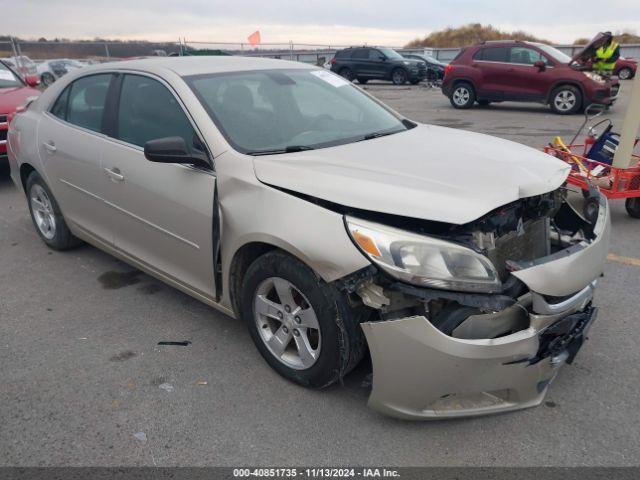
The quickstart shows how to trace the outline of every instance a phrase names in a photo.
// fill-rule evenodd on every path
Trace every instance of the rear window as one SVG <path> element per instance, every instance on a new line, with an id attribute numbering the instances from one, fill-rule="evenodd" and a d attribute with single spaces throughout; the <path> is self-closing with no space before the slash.
<path id="1" fill-rule="evenodd" d="M 474 56 L 474 60 L 478 60 L 500 62 L 507 62 L 510 49 L 509 47 L 485 47 L 478 51 Z"/>
<path id="2" fill-rule="evenodd" d="M 455 56 L 451 61 L 454 61 L 458 59 L 466 50 L 466 48 L 462 48 Z"/>
<path id="3" fill-rule="evenodd" d="M 345 59 L 350 57 L 351 51 L 352 50 L 345 50 L 347 49 L 336 52 L 334 58 L 339 59 Z"/>

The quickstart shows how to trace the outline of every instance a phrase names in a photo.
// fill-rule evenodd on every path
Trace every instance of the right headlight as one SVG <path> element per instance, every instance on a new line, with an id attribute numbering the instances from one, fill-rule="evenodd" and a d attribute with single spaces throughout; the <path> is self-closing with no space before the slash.
<path id="1" fill-rule="evenodd" d="M 472 292 L 493 293 L 501 290 L 501 282 L 494 266 L 488 258 L 466 247 L 450 242 L 346 216 L 346 223 L 350 236 L 361 251 L 373 262 L 390 275 L 400 280 L 416 285 L 442 289 Z"/>

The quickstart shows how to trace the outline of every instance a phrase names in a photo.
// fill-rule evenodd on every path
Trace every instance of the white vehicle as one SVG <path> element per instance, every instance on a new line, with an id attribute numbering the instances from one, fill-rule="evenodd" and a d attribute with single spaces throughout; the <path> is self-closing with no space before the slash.
<path id="1" fill-rule="evenodd" d="M 37 73 L 43 85 L 48 86 L 54 83 L 59 78 L 70 72 L 84 67 L 84 65 L 76 60 L 66 59 L 56 59 L 44 61 L 37 65 Z"/>
<path id="2" fill-rule="evenodd" d="M 526 408 L 540 404 L 562 364 L 572 363 L 597 313 L 592 301 L 608 250 L 610 215 L 605 197 L 594 191 L 599 207 L 588 221 L 574 210 L 563 185 L 571 167 L 550 155 L 512 142 L 480 134 L 413 122 L 387 107 L 341 76 L 298 62 L 230 56 L 224 57 L 159 57 L 89 66 L 58 81 L 10 123 L 8 157 L 14 182 L 25 194 L 36 231 L 48 247 L 63 250 L 87 241 L 225 313 L 245 321 L 258 350 L 270 366 L 287 379 L 317 389 L 341 380 L 368 351 L 374 368 L 370 406 L 395 417 L 417 419 L 469 416 Z"/>

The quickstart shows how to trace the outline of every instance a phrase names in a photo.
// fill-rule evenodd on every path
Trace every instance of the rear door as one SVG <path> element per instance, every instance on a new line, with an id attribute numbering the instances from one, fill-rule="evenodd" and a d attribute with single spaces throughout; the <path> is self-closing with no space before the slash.
<path id="1" fill-rule="evenodd" d="M 116 248 L 162 276 L 211 298 L 215 293 L 213 259 L 213 210 L 216 179 L 212 170 L 177 164 L 152 163 L 145 158 L 144 146 L 147 141 L 166 137 L 181 136 L 191 148 L 205 149 L 181 102 L 167 83 L 158 78 L 142 74 L 126 73 L 118 85 L 115 102 L 118 106 L 114 119 L 113 130 L 105 143 L 103 164 L 111 179 L 107 182 L 106 202 L 117 215 L 115 242 Z"/>
<path id="2" fill-rule="evenodd" d="M 62 92 L 49 111 L 43 115 L 38 125 L 38 146 L 40 157 L 44 166 L 44 173 L 67 221 L 94 237 L 108 244 L 113 244 L 112 214 L 103 201 L 105 193 L 106 179 L 102 165 L 102 158 L 105 141 L 103 132 L 106 100 L 114 75 L 109 73 L 91 75 L 79 78 L 72 83 Z"/>
<path id="3" fill-rule="evenodd" d="M 357 48 L 352 51 L 350 64 L 351 64 L 355 77 L 371 78 L 373 71 L 370 64 L 369 59 L 369 49 L 363 48 Z"/>
<path id="4" fill-rule="evenodd" d="M 503 46 L 486 46 L 477 51 L 474 56 L 472 66 L 480 72 L 481 81 L 478 87 L 478 94 L 484 98 L 494 100 L 502 100 L 512 91 L 512 87 L 505 79 L 505 75 L 508 67 L 507 58 L 508 60 L 509 47 Z"/>

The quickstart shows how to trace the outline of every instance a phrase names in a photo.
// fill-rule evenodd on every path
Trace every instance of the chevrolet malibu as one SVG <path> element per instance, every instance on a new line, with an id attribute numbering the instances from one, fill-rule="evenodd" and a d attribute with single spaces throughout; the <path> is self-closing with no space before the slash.
<path id="1" fill-rule="evenodd" d="M 570 167 L 555 158 L 506 140 L 410 121 L 330 71 L 281 60 L 220 57 L 216 58 L 159 58 L 118 62 L 79 70 L 58 81 L 10 124 L 9 157 L 13 182 L 24 191 L 36 232 L 51 249 L 67 249 L 86 241 L 208 304 L 246 322 L 255 345 L 268 364 L 286 379 L 314 389 L 330 385 L 348 374 L 364 355 L 371 355 L 374 379 L 369 404 L 381 412 L 404 418 L 420 419 L 496 413 L 539 405 L 562 364 L 573 362 L 597 313 L 592 301 L 607 250 L 610 224 L 607 202 L 594 191 L 598 211 L 586 221 L 569 202 L 564 184 Z"/>

